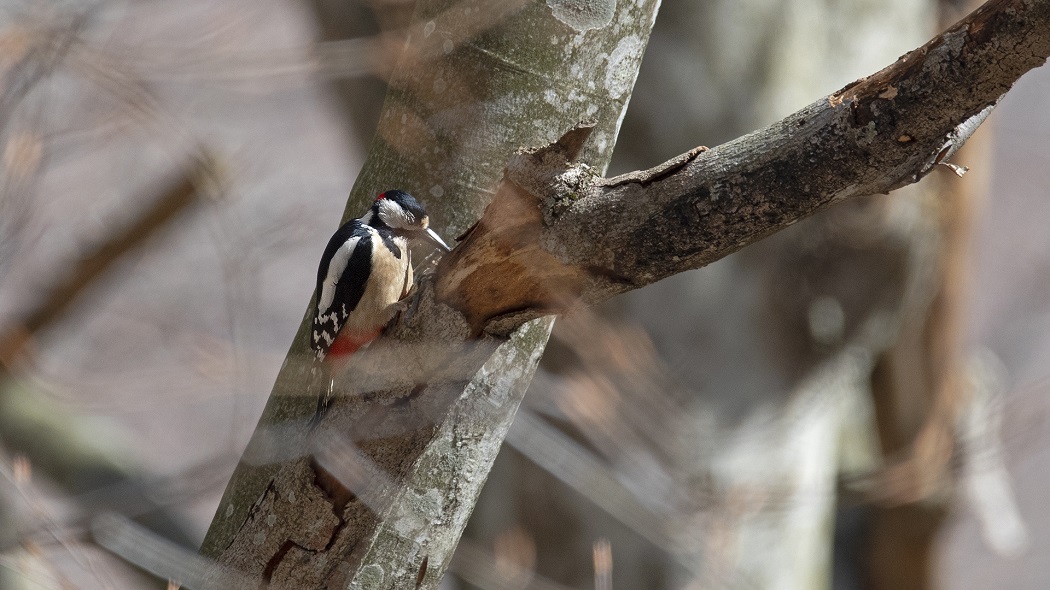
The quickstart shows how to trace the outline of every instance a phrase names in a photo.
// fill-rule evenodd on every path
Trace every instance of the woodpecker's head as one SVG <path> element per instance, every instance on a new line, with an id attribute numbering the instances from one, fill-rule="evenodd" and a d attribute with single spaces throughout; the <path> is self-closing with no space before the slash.
<path id="1" fill-rule="evenodd" d="M 407 192 L 395 189 L 386 191 L 378 195 L 371 209 L 372 219 L 376 220 L 395 231 L 406 234 L 410 237 L 420 237 L 426 239 L 447 252 L 451 249 L 429 227 L 429 219 L 423 205 Z"/>

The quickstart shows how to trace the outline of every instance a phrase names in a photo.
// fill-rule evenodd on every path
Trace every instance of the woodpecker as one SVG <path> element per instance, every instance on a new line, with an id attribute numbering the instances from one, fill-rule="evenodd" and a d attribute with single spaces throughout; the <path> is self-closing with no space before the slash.
<path id="1" fill-rule="evenodd" d="M 388 190 L 378 195 L 369 209 L 363 216 L 349 221 L 335 232 L 324 251 L 318 269 L 311 341 L 315 356 L 315 368 L 323 368 L 329 377 L 328 391 L 320 398 L 315 421 L 322 416 L 331 400 L 334 384 L 332 377 L 344 359 L 376 338 L 392 317 L 395 304 L 407 294 L 413 285 L 413 271 L 409 246 L 409 239 L 422 238 L 447 252 L 449 248 L 429 226 L 429 219 L 423 206 L 410 194 L 401 190 Z"/>

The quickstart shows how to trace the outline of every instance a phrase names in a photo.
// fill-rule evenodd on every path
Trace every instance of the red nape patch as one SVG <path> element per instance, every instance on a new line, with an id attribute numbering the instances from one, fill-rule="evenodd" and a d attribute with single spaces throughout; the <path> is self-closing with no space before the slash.
<path id="1" fill-rule="evenodd" d="M 332 359 L 352 355 L 363 346 L 375 339 L 379 334 L 381 330 L 377 330 L 367 333 L 349 333 L 344 330 L 337 337 L 331 346 L 329 350 L 326 358 Z"/>
<path id="2" fill-rule="evenodd" d="M 386 198 L 386 192 L 383 192 L 378 195 L 375 200 L 378 201 Z"/>

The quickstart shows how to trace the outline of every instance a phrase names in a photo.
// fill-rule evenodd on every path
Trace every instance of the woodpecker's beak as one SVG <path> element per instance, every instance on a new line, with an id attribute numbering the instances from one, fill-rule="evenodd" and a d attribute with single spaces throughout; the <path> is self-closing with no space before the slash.
<path id="1" fill-rule="evenodd" d="M 446 252 L 450 252 L 451 248 L 431 229 L 428 228 L 423 231 L 423 236 L 425 239 Z"/>

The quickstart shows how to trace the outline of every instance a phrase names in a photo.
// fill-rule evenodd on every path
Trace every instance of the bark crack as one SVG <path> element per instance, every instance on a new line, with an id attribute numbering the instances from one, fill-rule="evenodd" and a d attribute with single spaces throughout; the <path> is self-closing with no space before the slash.
<path id="1" fill-rule="evenodd" d="M 346 506 L 357 499 L 356 495 L 344 485 L 334 476 L 318 464 L 315 459 L 311 457 L 310 466 L 314 473 L 314 484 L 325 496 L 330 501 L 332 513 L 338 521 L 332 533 L 323 550 L 330 548 L 341 529 L 345 526 L 346 522 L 344 514 Z"/>
<path id="2" fill-rule="evenodd" d="M 262 576 L 264 583 L 270 584 L 273 578 L 273 575 L 279 565 L 283 560 L 288 552 L 293 548 L 298 548 L 309 553 L 317 553 L 317 551 L 304 547 L 291 540 L 286 540 L 278 550 L 265 565 Z"/>
<path id="3" fill-rule="evenodd" d="M 693 161 L 700 155 L 711 148 L 704 146 L 698 146 L 685 153 L 679 155 L 655 167 L 641 171 L 633 171 L 608 179 L 602 180 L 596 183 L 600 186 L 609 188 L 631 183 L 637 183 L 643 187 L 676 173 Z"/>

